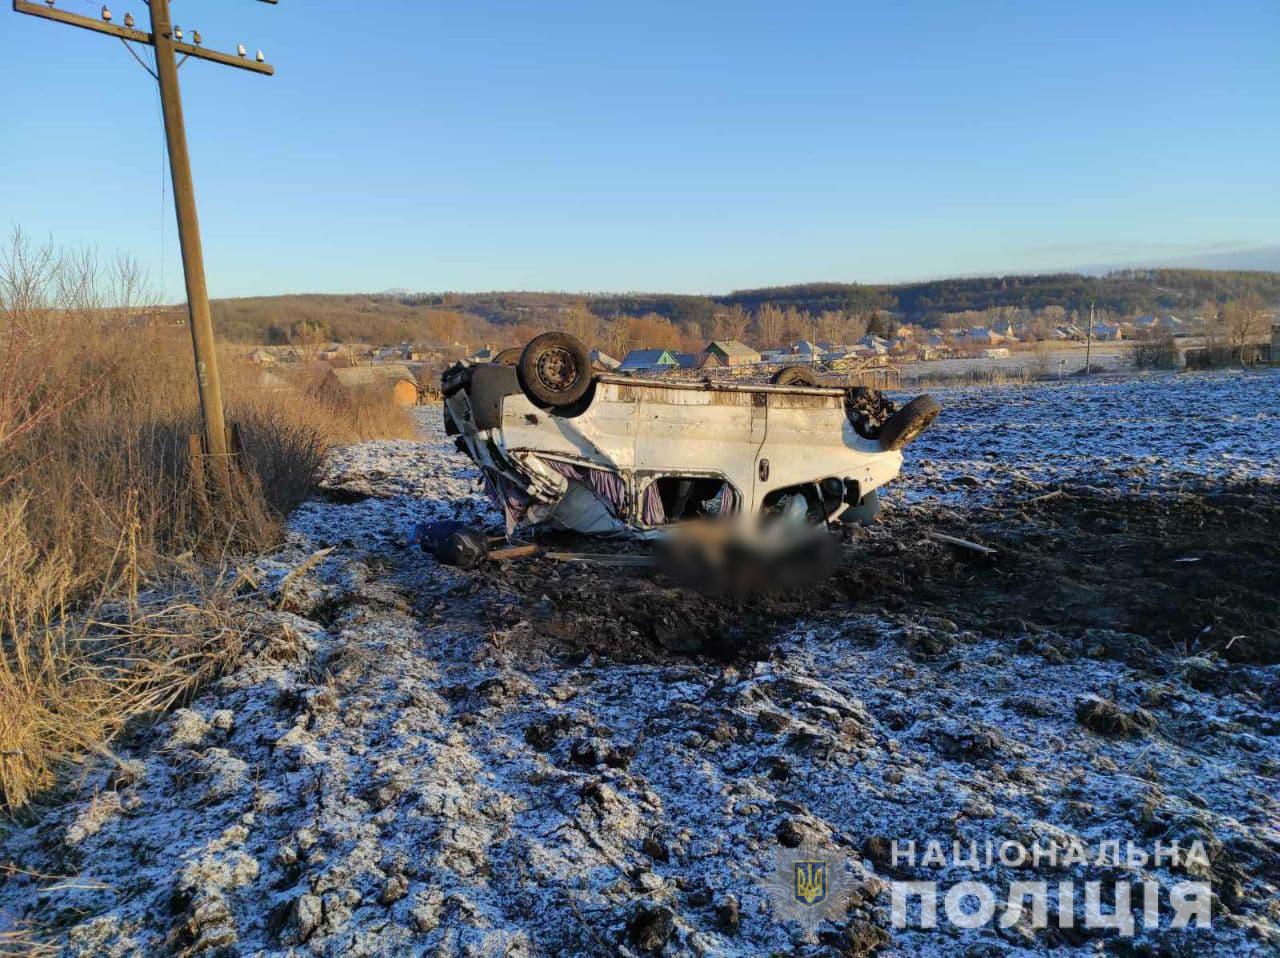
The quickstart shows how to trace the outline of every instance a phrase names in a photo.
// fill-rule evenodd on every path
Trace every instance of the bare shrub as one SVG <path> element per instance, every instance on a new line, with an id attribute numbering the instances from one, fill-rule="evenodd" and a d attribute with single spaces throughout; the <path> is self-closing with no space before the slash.
<path id="1" fill-rule="evenodd" d="M 1228 340 L 1233 350 L 1242 356 L 1246 347 L 1252 342 L 1262 337 L 1265 330 L 1265 314 L 1262 300 L 1254 294 L 1237 299 L 1229 300 L 1222 308 L 1222 322 L 1225 327 Z"/>
<path id="2" fill-rule="evenodd" d="M 1153 329 L 1139 332 L 1130 344 L 1129 351 L 1132 364 L 1138 369 L 1176 369 L 1180 363 L 1175 339 L 1172 333 L 1164 330 Z"/>
<path id="3" fill-rule="evenodd" d="M 236 660 L 243 639 L 245 615 L 217 575 L 229 556 L 259 551 L 278 541 L 287 512 L 310 493 L 331 443 L 389 433 L 409 435 L 409 420 L 386 396 L 364 398 L 350 408 L 325 408 L 298 388 L 264 383 L 260 370 L 227 357 L 223 366 L 229 418 L 238 424 L 244 453 L 230 490 L 214 502 L 197 482 L 188 439 L 201 430 L 189 339 L 181 328 L 154 329 L 136 321 L 150 309 L 140 272 L 123 259 L 103 267 L 95 257 L 33 246 L 18 233 L 0 255 L 0 614 L 0 805 L 16 809 L 53 781 L 60 760 L 99 747 L 131 714 L 166 709 Z M 162 599 L 139 602 L 146 583 L 163 577 Z"/>

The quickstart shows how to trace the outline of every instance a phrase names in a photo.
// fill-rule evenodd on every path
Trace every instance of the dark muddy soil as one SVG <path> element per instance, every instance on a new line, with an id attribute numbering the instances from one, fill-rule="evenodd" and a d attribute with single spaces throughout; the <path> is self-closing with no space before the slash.
<path id="1" fill-rule="evenodd" d="M 1184 654 L 1218 653 L 1230 661 L 1269 664 L 1280 661 L 1280 607 L 1275 590 L 1280 580 L 1280 552 L 1275 534 L 1280 522 L 1280 498 L 1241 493 L 1153 498 L 1103 496 L 1093 492 L 1064 490 L 1052 499 L 1030 504 L 1012 503 L 981 513 L 978 528 L 969 530 L 1002 551 L 990 570 L 972 584 L 935 579 L 917 585 L 918 597 L 934 604 L 953 602 L 966 617 L 1012 631 L 1024 622 L 1070 635 L 1101 628 L 1147 637 L 1156 647 Z"/>
<path id="2" fill-rule="evenodd" d="M 1280 526 L 1280 498 L 1246 492 L 1215 496 L 1187 495 L 1154 499 L 1107 495 L 1092 490 L 1063 488 L 1047 496 L 1013 499 L 962 513 L 924 505 L 887 512 L 873 526 L 848 530 L 836 574 L 804 587 L 739 596 L 688 589 L 653 570 L 617 568 L 540 559 L 486 567 L 475 574 L 490 586 L 489 614 L 496 628 L 521 628 L 548 651 L 574 657 L 595 654 L 626 661 L 666 661 L 694 655 L 728 658 L 765 657 L 778 628 L 795 619 L 854 611 L 946 618 L 959 628 L 1032 641 L 1040 632 L 1073 640 L 1075 647 L 1047 649 L 1049 655 L 1097 651 L 1122 657 L 1146 646 L 1183 656 L 1216 653 L 1233 662 L 1280 662 L 1280 606 L 1274 590 L 1280 581 L 1280 551 L 1274 538 Z M 997 556 L 986 556 L 928 538 L 930 532 L 946 533 L 997 548 Z M 643 547 L 561 539 L 553 547 L 589 551 L 644 551 Z"/>

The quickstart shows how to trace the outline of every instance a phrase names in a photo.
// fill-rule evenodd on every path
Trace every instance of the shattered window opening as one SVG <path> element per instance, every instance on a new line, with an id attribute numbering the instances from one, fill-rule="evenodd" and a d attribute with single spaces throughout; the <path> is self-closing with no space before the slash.
<path id="1" fill-rule="evenodd" d="M 740 506 L 740 497 L 729 482 L 718 476 L 657 476 L 645 490 L 645 520 L 651 524 L 664 524 L 708 518 L 720 518 L 736 514 Z M 656 521 L 650 522 L 650 516 L 656 517 Z"/>

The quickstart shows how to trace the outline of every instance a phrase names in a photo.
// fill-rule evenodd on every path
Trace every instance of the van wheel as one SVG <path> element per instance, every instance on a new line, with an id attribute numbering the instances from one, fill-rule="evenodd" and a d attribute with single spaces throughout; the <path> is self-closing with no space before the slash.
<path id="1" fill-rule="evenodd" d="M 563 332 L 547 332 L 536 337 L 524 347 L 517 365 L 518 378 L 521 388 L 532 402 L 547 408 L 556 409 L 571 406 L 586 394 L 593 380 L 589 354 L 584 344 L 573 336 Z"/>
<path id="2" fill-rule="evenodd" d="M 776 385 L 792 385 L 814 387 L 821 385 L 817 376 L 812 370 L 803 366 L 793 365 L 784 368 L 775 373 L 771 379 L 772 383 Z"/>
<path id="3" fill-rule="evenodd" d="M 498 352 L 491 361 L 495 365 L 515 366 L 518 364 L 522 351 L 520 347 L 509 347 Z"/>
<path id="4" fill-rule="evenodd" d="M 941 412 L 941 406 L 929 395 L 922 395 L 912 400 L 887 419 L 879 429 L 879 438 L 883 447 L 888 450 L 899 450 L 915 439 L 929 427 Z"/>

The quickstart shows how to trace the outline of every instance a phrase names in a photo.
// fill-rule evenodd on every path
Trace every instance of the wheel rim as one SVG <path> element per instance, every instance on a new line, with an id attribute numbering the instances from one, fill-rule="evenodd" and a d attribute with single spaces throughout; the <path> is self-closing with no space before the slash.
<path id="1" fill-rule="evenodd" d="M 552 391 L 561 392 L 568 390 L 575 382 L 578 374 L 576 361 L 571 351 L 562 347 L 551 347 L 538 357 L 536 365 L 536 375 L 541 384 Z"/>

